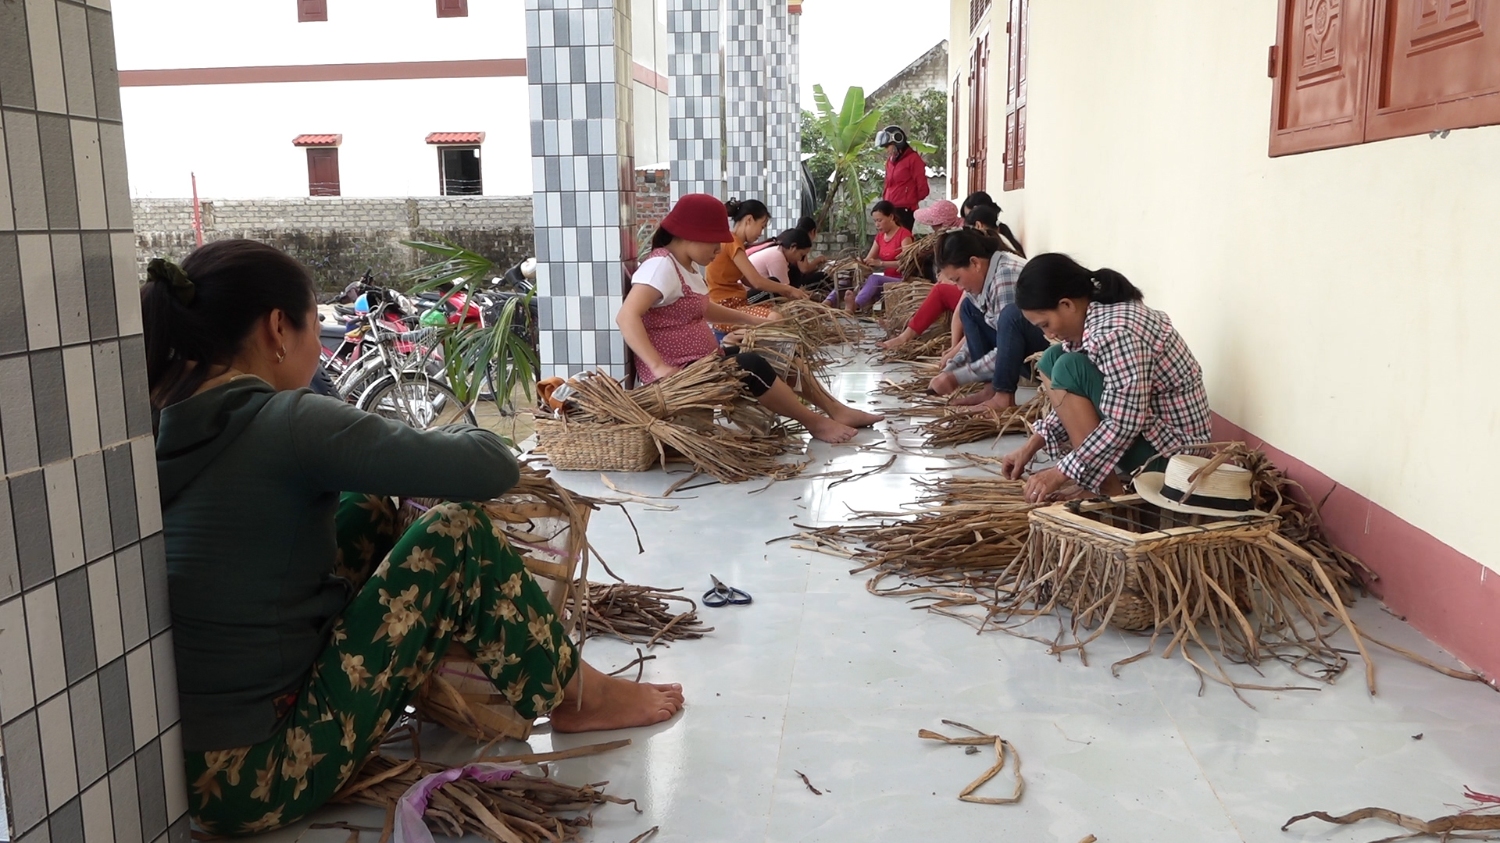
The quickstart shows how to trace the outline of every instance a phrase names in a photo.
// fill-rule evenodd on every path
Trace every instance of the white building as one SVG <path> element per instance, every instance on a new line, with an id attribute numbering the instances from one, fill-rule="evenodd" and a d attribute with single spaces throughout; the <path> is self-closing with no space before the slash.
<path id="1" fill-rule="evenodd" d="M 533 192 L 524 0 L 115 0 L 113 5 L 131 192 L 136 199 L 189 196 L 195 173 L 200 196 L 235 199 L 327 195 L 353 196 L 519 195 Z M 667 158 L 666 0 L 631 0 L 635 160 L 650 162 Z"/>

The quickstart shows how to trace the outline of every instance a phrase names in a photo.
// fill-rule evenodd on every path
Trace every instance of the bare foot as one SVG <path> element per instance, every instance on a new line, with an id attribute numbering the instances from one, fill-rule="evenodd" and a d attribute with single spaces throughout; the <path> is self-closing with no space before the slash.
<path id="1" fill-rule="evenodd" d="M 988 402 L 996 396 L 996 392 L 992 386 L 986 385 L 980 392 L 952 399 L 950 403 L 953 406 L 963 407 L 979 405 Z"/>
<path id="2" fill-rule="evenodd" d="M 893 350 L 901 346 L 915 338 L 915 333 L 912 329 L 907 328 L 897 335 L 879 343 L 880 347 L 887 350 Z"/>
<path id="3" fill-rule="evenodd" d="M 847 313 L 851 314 L 855 314 L 857 310 L 856 293 L 852 290 L 845 292 L 844 299 L 844 308 Z"/>
<path id="4" fill-rule="evenodd" d="M 653 725 L 670 719 L 683 707 L 684 701 L 681 685 L 637 683 L 621 678 L 607 676 L 585 663 L 580 662 L 580 676 L 576 677 L 563 702 L 549 715 L 553 731 L 564 733 L 619 729 Z M 576 694 L 581 682 L 582 691 L 581 706 Z"/>
<path id="5" fill-rule="evenodd" d="M 826 443 L 835 444 L 846 442 L 855 436 L 857 432 L 855 428 L 828 417 L 819 416 L 817 420 L 806 423 L 806 427 L 815 438 Z"/>
<path id="6" fill-rule="evenodd" d="M 987 399 L 979 403 L 961 407 L 962 412 L 980 413 L 992 411 L 1003 412 L 1017 407 L 1013 393 L 997 392 Z"/>
<path id="7" fill-rule="evenodd" d="M 831 414 L 832 419 L 840 423 L 855 428 L 867 428 L 885 419 L 884 415 L 866 412 L 845 406 Z"/>

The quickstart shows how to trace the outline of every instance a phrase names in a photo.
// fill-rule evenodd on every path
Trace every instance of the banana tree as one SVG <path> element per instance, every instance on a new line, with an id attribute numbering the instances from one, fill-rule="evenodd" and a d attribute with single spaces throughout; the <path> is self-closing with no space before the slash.
<path id="1" fill-rule="evenodd" d="M 841 192 L 847 191 L 860 237 L 866 236 L 865 206 L 867 199 L 861 177 L 861 169 L 867 166 L 875 136 L 880 126 L 881 112 L 879 108 L 867 109 L 865 95 L 861 87 L 851 87 L 847 92 L 841 109 L 835 110 L 821 85 L 814 85 L 814 94 L 817 116 L 814 126 L 824 136 L 833 158 L 833 169 L 826 194 L 816 216 L 820 226 L 827 225 L 831 211 Z"/>
<path id="2" fill-rule="evenodd" d="M 536 352 L 529 338 L 530 307 L 534 295 L 509 297 L 482 327 L 465 323 L 442 327 L 442 350 L 448 385 L 465 404 L 472 408 L 483 400 L 492 400 L 502 413 L 507 413 L 507 404 L 518 387 L 529 401 L 532 397 L 538 368 Z M 466 303 L 474 300 L 473 294 L 484 290 L 496 273 L 493 261 L 477 253 L 450 243 L 403 241 L 403 245 L 436 256 L 436 260 L 406 273 L 404 278 L 412 283 L 407 294 L 413 296 L 432 290 L 443 289 L 445 300 L 460 294 Z"/>

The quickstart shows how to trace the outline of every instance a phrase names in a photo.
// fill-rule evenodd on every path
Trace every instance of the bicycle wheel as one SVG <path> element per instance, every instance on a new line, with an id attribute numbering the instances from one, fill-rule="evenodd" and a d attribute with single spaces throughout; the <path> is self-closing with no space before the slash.
<path id="1" fill-rule="evenodd" d="M 404 373 L 399 380 L 389 376 L 374 383 L 365 391 L 356 404 L 359 408 L 378 415 L 396 420 L 418 429 L 427 429 L 453 423 L 478 424 L 475 415 L 449 388 L 420 373 Z"/>

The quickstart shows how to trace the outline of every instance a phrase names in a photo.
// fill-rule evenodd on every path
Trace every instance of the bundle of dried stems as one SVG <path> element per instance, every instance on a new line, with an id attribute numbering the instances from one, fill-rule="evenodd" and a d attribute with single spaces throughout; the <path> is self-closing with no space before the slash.
<path id="1" fill-rule="evenodd" d="M 771 434 L 714 424 L 705 425 L 656 418 L 614 379 L 603 373 L 589 373 L 571 380 L 573 391 L 570 398 L 593 422 L 634 426 L 645 431 L 655 442 L 665 464 L 668 449 L 688 460 L 700 471 L 722 482 L 733 483 L 756 477 L 786 478 L 799 473 L 806 462 L 782 462 L 781 457 L 795 450 L 798 444 L 787 429 L 779 429 Z"/>
<path id="2" fill-rule="evenodd" d="M 899 271 L 909 279 L 924 275 L 933 258 L 942 234 L 932 233 L 919 238 L 915 238 L 902 247 L 897 259 Z"/>
<path id="3" fill-rule="evenodd" d="M 581 839 L 582 831 L 592 826 L 592 812 L 606 803 L 636 806 L 635 801 L 607 794 L 602 789 L 608 782 L 577 786 L 559 783 L 546 774 L 535 775 L 517 771 L 504 781 L 481 782 L 471 779 L 459 779 L 433 790 L 423 818 L 433 832 L 450 837 L 473 835 L 493 843 L 562 843 Z M 334 798 L 334 802 L 370 805 L 387 810 L 386 827 L 380 839 L 388 840 L 394 824 L 395 806 L 405 792 L 426 776 L 443 772 L 446 766 L 419 760 L 401 760 L 377 753 Z"/>
<path id="4" fill-rule="evenodd" d="M 658 643 L 697 639 L 714 629 L 705 626 L 697 614 L 697 605 L 695 601 L 680 594 L 682 589 L 660 589 L 647 586 L 627 584 L 604 584 L 591 582 L 576 589 L 575 594 L 586 597 L 581 606 L 576 599 L 571 610 L 581 616 L 587 635 L 609 635 L 634 644 L 642 644 L 648 648 Z M 680 611 L 674 611 L 671 606 L 673 602 L 687 605 Z"/>
<path id="5" fill-rule="evenodd" d="M 988 409 L 976 412 L 947 411 L 945 415 L 923 424 L 922 428 L 927 436 L 926 445 L 935 448 L 949 447 L 986 440 L 997 439 L 1009 433 L 1028 434 L 1033 423 L 1041 420 L 1048 410 L 1046 399 L 1040 393 L 1024 404 L 1002 410 Z"/>
<path id="6" fill-rule="evenodd" d="M 949 331 L 948 317 L 944 316 L 920 337 L 912 341 L 907 342 L 893 349 L 882 349 L 879 356 L 883 363 L 924 361 L 940 357 L 951 345 L 951 335 Z"/>
<path id="7" fill-rule="evenodd" d="M 883 309 L 882 323 L 888 335 L 893 335 L 905 329 L 934 286 L 932 282 L 915 278 L 899 284 L 889 284 L 882 293 Z M 944 331 L 948 328 L 945 324 Z"/>

